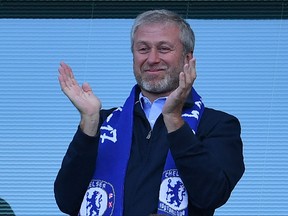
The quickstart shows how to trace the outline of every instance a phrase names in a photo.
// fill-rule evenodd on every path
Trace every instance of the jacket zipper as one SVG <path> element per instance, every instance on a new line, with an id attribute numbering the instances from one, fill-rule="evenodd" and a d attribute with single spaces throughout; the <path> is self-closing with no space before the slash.
<path id="1" fill-rule="evenodd" d="M 146 139 L 150 140 L 149 139 L 151 138 L 152 128 L 148 133 L 146 137 Z"/>

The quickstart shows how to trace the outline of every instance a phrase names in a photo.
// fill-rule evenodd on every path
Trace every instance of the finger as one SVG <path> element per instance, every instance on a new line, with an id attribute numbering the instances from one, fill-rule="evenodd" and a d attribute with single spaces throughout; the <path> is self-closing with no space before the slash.
<path id="1" fill-rule="evenodd" d="M 58 69 L 59 73 L 62 78 L 63 81 L 66 81 L 69 77 L 69 73 L 68 73 L 66 64 L 63 62 L 61 62 L 59 67 Z"/>
<path id="2" fill-rule="evenodd" d="M 65 91 L 70 88 L 69 85 L 69 81 L 68 83 L 67 79 L 64 78 L 66 77 L 60 74 L 58 77 L 58 79 L 60 86 L 62 90 L 62 91 L 66 92 Z"/>
<path id="3" fill-rule="evenodd" d="M 70 78 L 74 79 L 74 75 L 72 71 L 72 69 L 68 64 L 64 63 L 64 65 L 67 75 L 69 75 Z"/>
<path id="4" fill-rule="evenodd" d="M 186 77 L 184 72 L 181 72 L 179 75 L 179 85 L 177 89 L 175 91 L 175 97 L 179 99 L 181 99 L 187 90 L 186 89 Z M 188 68 L 188 65 L 187 66 Z"/>
<path id="5" fill-rule="evenodd" d="M 191 59 L 188 64 L 185 64 L 184 67 L 184 73 L 186 78 L 186 82 L 187 88 L 191 88 L 191 85 L 193 85 L 193 83 L 196 78 L 195 60 L 196 59 Z"/>
<path id="6" fill-rule="evenodd" d="M 196 78 L 196 60 L 197 59 L 193 58 L 189 61 L 190 73 L 190 74 L 192 82 L 194 82 L 194 81 Z"/>
<path id="7" fill-rule="evenodd" d="M 71 77 L 69 71 L 68 71 L 66 66 L 63 64 L 62 63 L 59 69 L 60 76 L 63 86 L 69 88 L 72 84 Z"/>
<path id="8" fill-rule="evenodd" d="M 187 88 L 189 84 L 190 77 L 189 72 L 190 68 L 189 70 L 189 64 L 185 64 L 183 68 L 183 73 L 182 71 L 179 75 L 179 87 L 183 88 Z"/>
<path id="9" fill-rule="evenodd" d="M 71 88 L 72 86 L 77 85 L 78 87 L 78 84 L 74 77 L 74 75 L 70 66 L 64 62 L 62 62 L 60 63 L 59 72 L 62 77 L 63 82 L 65 82 L 66 86 Z"/>
<path id="10" fill-rule="evenodd" d="M 67 76 L 66 76 L 63 62 L 61 62 L 59 68 L 58 67 L 59 74 L 58 79 L 62 90 L 64 90 L 67 86 L 66 84 Z"/>
<path id="11" fill-rule="evenodd" d="M 60 62 L 59 72 L 65 77 L 63 78 L 71 79 L 69 78 L 74 78 L 74 76 L 72 70 L 69 65 L 64 62 Z"/>

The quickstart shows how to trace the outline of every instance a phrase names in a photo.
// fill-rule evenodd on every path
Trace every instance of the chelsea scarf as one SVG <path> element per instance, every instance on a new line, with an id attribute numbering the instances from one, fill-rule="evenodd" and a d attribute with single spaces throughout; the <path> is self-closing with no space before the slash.
<path id="1" fill-rule="evenodd" d="M 124 181 L 131 148 L 133 127 L 133 116 L 135 100 L 135 94 L 136 84 L 132 90 L 123 107 L 119 107 L 110 114 L 100 127 L 100 137 L 95 172 L 86 192 L 79 212 L 79 216 L 96 216 L 101 215 L 105 216 L 112 215 L 119 216 L 123 214 Z M 159 192 L 158 214 L 165 215 L 170 215 L 181 216 L 188 215 L 188 194 L 176 168 L 173 158 L 169 150 L 162 176 L 162 181 Z M 193 106 L 183 110 L 182 117 L 189 125 L 195 135 L 201 117 L 204 110 L 204 105 L 200 97 L 192 87 Z"/>

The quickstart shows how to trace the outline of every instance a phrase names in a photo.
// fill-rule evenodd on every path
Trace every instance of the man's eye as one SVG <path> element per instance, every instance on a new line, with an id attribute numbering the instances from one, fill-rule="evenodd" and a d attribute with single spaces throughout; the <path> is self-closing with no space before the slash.
<path id="1" fill-rule="evenodd" d="M 168 47 L 160 47 L 159 50 L 161 53 L 167 53 L 171 51 L 172 50 Z"/>
<path id="2" fill-rule="evenodd" d="M 143 48 L 139 48 L 138 51 L 140 53 L 147 53 L 149 50 L 149 48 L 145 47 L 141 47 Z"/>

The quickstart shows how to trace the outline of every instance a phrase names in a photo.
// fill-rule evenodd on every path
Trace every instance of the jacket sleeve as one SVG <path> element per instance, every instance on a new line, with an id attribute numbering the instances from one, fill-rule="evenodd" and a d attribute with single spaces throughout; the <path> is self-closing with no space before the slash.
<path id="1" fill-rule="evenodd" d="M 79 126 L 78 129 L 74 136 L 73 140 L 71 142 L 63 159 L 62 164 L 55 181 L 54 186 L 54 191 L 56 202 L 58 206 L 61 211 L 70 215 L 78 215 L 79 210 L 85 193 L 93 175 L 94 171 L 97 152 L 98 146 L 98 137 L 91 137 L 85 134 L 81 130 Z"/>
<path id="2" fill-rule="evenodd" d="M 240 135 L 241 131 L 238 119 L 228 114 L 216 110 L 213 115 L 207 115 L 201 120 L 196 136 L 192 131 L 187 123 L 178 130 L 168 134 L 168 139 L 170 143 L 170 149 L 177 168 L 188 192 L 189 202 L 194 206 L 201 209 L 214 209 L 224 204 L 228 199 L 232 191 L 236 184 L 240 179 L 244 172 L 244 167 L 242 147 L 242 143 Z"/>

